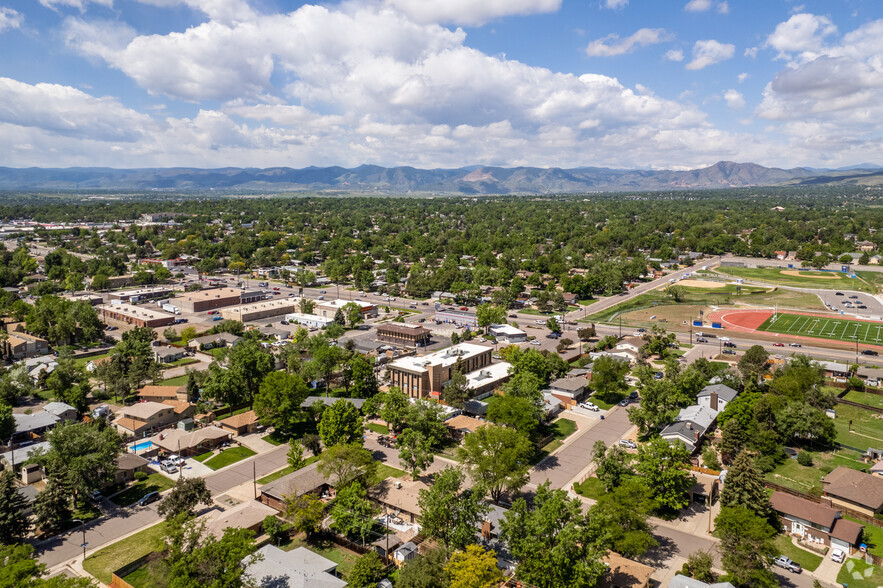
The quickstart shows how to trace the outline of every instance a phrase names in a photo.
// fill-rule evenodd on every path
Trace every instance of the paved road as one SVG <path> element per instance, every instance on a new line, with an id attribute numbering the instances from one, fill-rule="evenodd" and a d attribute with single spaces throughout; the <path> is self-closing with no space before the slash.
<path id="1" fill-rule="evenodd" d="M 591 460 L 591 452 L 592 446 L 596 441 L 601 440 L 608 444 L 617 442 L 632 426 L 628 419 L 626 411 L 619 407 L 615 407 L 604 420 L 598 422 L 592 427 L 576 433 L 577 437 L 569 444 L 553 455 L 547 457 L 531 469 L 529 486 L 535 487 L 549 480 L 553 488 L 563 488 L 584 469 L 588 466 Z"/>

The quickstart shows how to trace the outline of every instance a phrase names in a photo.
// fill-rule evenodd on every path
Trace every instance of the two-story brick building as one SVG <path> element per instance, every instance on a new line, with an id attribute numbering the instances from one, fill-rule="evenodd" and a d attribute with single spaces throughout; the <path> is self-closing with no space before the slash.
<path id="1" fill-rule="evenodd" d="M 415 398 L 423 398 L 433 394 L 440 394 L 445 383 L 449 381 L 454 370 L 459 369 L 465 374 L 484 368 L 492 363 L 492 348 L 468 343 L 459 344 L 424 356 L 411 356 L 398 359 L 389 364 L 388 375 L 391 385 L 400 387 L 408 396 Z"/>

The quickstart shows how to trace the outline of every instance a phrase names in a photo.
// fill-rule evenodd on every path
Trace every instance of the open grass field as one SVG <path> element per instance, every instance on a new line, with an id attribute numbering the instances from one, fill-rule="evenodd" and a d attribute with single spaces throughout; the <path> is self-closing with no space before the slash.
<path id="1" fill-rule="evenodd" d="M 769 332 L 849 342 L 856 342 L 860 344 L 883 345 L 883 323 L 875 322 L 802 315 L 779 312 L 777 316 L 772 316 L 761 325 L 758 330 Z"/>
<path id="2" fill-rule="evenodd" d="M 844 446 L 864 451 L 871 447 L 878 448 L 883 447 L 883 419 L 875 417 L 880 415 L 861 408 L 838 403 L 834 408 L 837 414 L 834 424 L 837 431 L 836 441 Z M 850 432 L 850 420 L 852 424 Z"/>
<path id="3" fill-rule="evenodd" d="M 717 271 L 723 274 L 747 279 L 751 279 L 771 284 L 810 288 L 829 289 L 835 290 L 842 289 L 870 292 L 875 292 L 877 288 L 858 278 L 850 278 L 848 274 L 841 272 L 815 271 L 801 271 L 796 269 L 719 267 Z"/>
<path id="4" fill-rule="evenodd" d="M 878 408 L 883 409 L 883 396 L 866 392 L 861 392 L 853 390 L 846 393 L 842 398 L 846 400 Z"/>
<path id="5" fill-rule="evenodd" d="M 160 523 L 119 541 L 88 556 L 83 565 L 86 570 L 104 584 L 109 584 L 111 580 L 111 573 L 123 566 L 154 551 L 159 551 L 165 548 L 163 537 L 165 530 L 165 523 Z"/>
<path id="6" fill-rule="evenodd" d="M 213 470 L 217 470 L 257 454 L 247 447 L 240 446 L 229 448 L 203 463 Z"/>
<path id="7" fill-rule="evenodd" d="M 176 377 L 167 379 L 160 382 L 159 381 L 159 385 L 168 386 L 181 386 L 187 384 L 188 376 L 186 375 Z"/>
<path id="8" fill-rule="evenodd" d="M 796 459 L 787 459 L 776 467 L 773 471 L 766 474 L 766 479 L 771 482 L 803 492 L 809 492 L 814 488 L 821 491 L 821 479 L 837 467 L 841 466 L 859 470 L 868 467 L 865 463 L 859 460 L 860 452 L 848 450 L 839 450 L 836 454 L 829 452 L 810 452 L 813 459 L 813 466 L 801 466 Z"/>
<path id="9" fill-rule="evenodd" d="M 824 305 L 815 294 L 785 290 L 774 290 L 744 287 L 740 294 L 730 293 L 725 289 L 707 290 L 684 287 L 684 296 L 681 302 L 677 303 L 661 289 L 645 293 L 600 312 L 588 316 L 579 322 L 594 322 L 601 323 L 618 321 L 618 315 L 622 315 L 624 325 L 648 327 L 657 322 L 667 322 L 671 331 L 686 321 L 699 317 L 699 310 L 703 310 L 707 315 L 711 306 L 719 307 L 748 306 L 771 307 L 777 304 L 781 307 L 815 310 L 825 310 Z M 651 320 L 651 315 L 658 318 Z"/>
<path id="10" fill-rule="evenodd" d="M 785 535 L 780 535 L 775 538 L 774 543 L 779 555 L 783 555 L 791 559 L 799 564 L 805 569 L 809 571 L 815 571 L 822 561 L 822 557 L 799 547 L 794 544 L 789 536 Z"/>

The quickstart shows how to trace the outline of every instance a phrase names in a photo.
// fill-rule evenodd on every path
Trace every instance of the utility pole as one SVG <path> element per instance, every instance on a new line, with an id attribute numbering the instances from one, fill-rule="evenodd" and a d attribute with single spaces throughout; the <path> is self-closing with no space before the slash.
<path id="1" fill-rule="evenodd" d="M 252 460 L 253 466 L 253 490 L 254 498 L 257 499 L 256 480 L 256 462 Z"/>
<path id="2" fill-rule="evenodd" d="M 70 522 L 80 523 L 82 532 L 83 538 L 81 546 L 83 547 L 83 557 L 85 562 L 86 553 L 86 549 L 87 545 L 85 531 L 85 521 L 78 519 L 74 519 Z"/>

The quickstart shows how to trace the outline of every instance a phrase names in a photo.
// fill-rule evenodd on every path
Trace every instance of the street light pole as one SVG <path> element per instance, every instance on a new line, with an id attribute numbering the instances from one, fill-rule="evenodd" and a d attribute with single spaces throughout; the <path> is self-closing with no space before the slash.
<path id="1" fill-rule="evenodd" d="M 84 561 L 86 556 L 86 546 L 87 546 L 85 530 L 85 521 L 78 519 L 73 519 L 71 522 L 80 523 L 83 537 L 82 543 L 83 551 L 83 555 Z"/>

